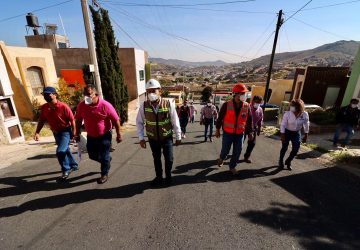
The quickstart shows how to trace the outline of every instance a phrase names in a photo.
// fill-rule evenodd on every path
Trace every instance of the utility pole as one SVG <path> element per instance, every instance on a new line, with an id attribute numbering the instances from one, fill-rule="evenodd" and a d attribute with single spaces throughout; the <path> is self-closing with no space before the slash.
<path id="1" fill-rule="evenodd" d="M 84 22 L 88 47 L 90 55 L 91 64 L 95 65 L 94 66 L 95 83 L 98 94 L 101 97 L 103 97 L 101 83 L 99 71 L 98 66 L 97 57 L 94 43 L 94 39 L 90 21 L 89 14 L 88 5 L 87 0 L 81 0 L 81 4 L 82 8 Z"/>
<path id="2" fill-rule="evenodd" d="M 272 52 L 269 66 L 267 78 L 265 91 L 264 98 L 264 110 L 266 109 L 266 105 L 268 97 L 269 86 L 271 77 L 272 70 L 274 58 L 276 50 L 277 41 L 278 39 L 278 35 L 280 28 L 283 23 L 282 13 L 283 14 L 282 10 L 281 9 L 278 14 L 278 18 L 276 26 L 276 30 L 274 40 Z"/>

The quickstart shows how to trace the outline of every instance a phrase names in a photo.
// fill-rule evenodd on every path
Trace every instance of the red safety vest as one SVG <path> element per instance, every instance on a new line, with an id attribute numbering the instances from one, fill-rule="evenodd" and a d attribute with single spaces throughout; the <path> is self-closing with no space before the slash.
<path id="1" fill-rule="evenodd" d="M 236 118 L 236 114 L 234 105 L 233 100 L 231 100 L 227 102 L 227 109 L 226 114 L 224 118 L 223 125 L 223 130 L 228 133 L 235 134 L 243 134 L 245 131 L 246 124 L 248 116 L 249 109 L 249 105 L 247 102 L 243 102 L 243 104 L 237 119 Z"/>

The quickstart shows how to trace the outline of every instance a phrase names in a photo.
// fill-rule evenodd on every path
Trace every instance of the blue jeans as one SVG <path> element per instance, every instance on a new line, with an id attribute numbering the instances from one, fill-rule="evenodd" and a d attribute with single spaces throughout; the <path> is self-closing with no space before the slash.
<path id="1" fill-rule="evenodd" d="M 186 129 L 188 122 L 189 119 L 187 117 L 185 118 L 184 117 L 180 118 L 180 122 L 179 120 L 180 124 L 181 130 L 183 134 L 186 134 Z"/>
<path id="2" fill-rule="evenodd" d="M 213 132 L 214 119 L 212 118 L 204 118 L 205 131 L 204 134 L 205 139 L 207 139 L 207 134 L 209 126 L 210 126 L 209 134 L 209 138 L 213 137 L 212 136 Z"/>
<path id="3" fill-rule="evenodd" d="M 222 146 L 220 157 L 223 161 L 226 158 L 230 150 L 231 146 L 233 146 L 233 150 L 231 159 L 229 165 L 229 169 L 234 169 L 236 166 L 240 156 L 242 150 L 244 134 L 231 134 L 224 131 L 223 133 Z"/>
<path id="4" fill-rule="evenodd" d="M 149 143 L 151 148 L 155 167 L 156 177 L 161 178 L 162 178 L 163 172 L 162 167 L 161 154 L 163 153 L 165 160 L 165 171 L 166 177 L 170 178 L 171 176 L 171 172 L 173 164 L 173 140 L 171 136 L 170 138 L 160 141 L 149 139 Z"/>
<path id="5" fill-rule="evenodd" d="M 101 176 L 105 176 L 108 175 L 109 170 L 111 166 L 110 164 L 111 160 L 110 151 L 112 138 L 112 134 L 110 130 L 103 135 L 99 137 L 95 137 L 87 136 L 87 149 L 90 160 L 91 159 L 100 163 L 101 165 Z"/>
<path id="6" fill-rule="evenodd" d="M 333 140 L 333 143 L 337 143 L 339 139 L 340 133 L 344 131 L 345 133 L 346 131 L 346 136 L 342 144 L 344 145 L 348 145 L 350 140 L 354 134 L 354 130 L 353 126 L 352 126 L 348 124 L 339 124 L 335 132 Z"/>
<path id="7" fill-rule="evenodd" d="M 289 143 L 291 140 L 292 145 L 292 149 L 287 159 L 286 158 L 286 163 L 292 163 L 290 162 L 294 159 L 298 152 L 300 148 L 301 140 L 301 132 L 299 131 L 291 131 L 286 129 L 285 132 L 285 140 L 282 144 L 282 147 L 280 151 L 280 157 L 279 162 L 281 162 L 282 163 L 287 150 L 288 150 Z"/>
<path id="8" fill-rule="evenodd" d="M 72 134 L 71 128 L 69 128 L 59 132 L 53 132 L 54 137 L 57 145 L 56 154 L 59 163 L 61 167 L 63 173 L 68 172 L 72 169 L 77 169 L 78 165 L 73 156 L 70 150 L 69 145 Z"/>

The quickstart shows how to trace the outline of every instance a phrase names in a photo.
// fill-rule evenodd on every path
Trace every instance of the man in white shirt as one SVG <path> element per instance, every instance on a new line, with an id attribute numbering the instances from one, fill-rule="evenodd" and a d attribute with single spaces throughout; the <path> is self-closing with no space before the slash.
<path id="1" fill-rule="evenodd" d="M 282 146 L 280 153 L 279 166 L 282 170 L 284 167 L 284 162 L 283 160 L 289 145 L 290 140 L 292 144 L 292 150 L 289 155 L 287 159 L 285 160 L 285 164 L 289 170 L 292 170 L 291 166 L 291 162 L 295 157 L 300 149 L 301 139 L 301 129 L 303 128 L 305 133 L 302 141 L 304 144 L 307 140 L 309 131 L 309 125 L 310 125 L 308 112 L 304 111 L 304 102 L 300 99 L 295 99 L 290 102 L 290 111 L 285 112 L 280 127 Z"/>
<path id="2" fill-rule="evenodd" d="M 146 132 L 152 152 L 154 161 L 156 176 L 151 185 L 160 185 L 163 181 L 163 174 L 161 156 L 162 152 L 165 159 L 165 164 L 166 184 L 170 185 L 172 181 L 171 173 L 173 162 L 173 133 L 175 133 L 176 139 L 176 146 L 180 145 L 181 141 L 181 132 L 179 120 L 174 103 L 168 100 L 161 98 L 161 85 L 157 80 L 151 79 L 146 83 L 146 91 L 148 96 L 148 100 L 143 102 L 140 106 L 136 121 L 138 135 L 140 142 L 140 146 L 145 149 L 146 147 L 146 142 L 144 138 L 144 131 L 146 127 Z"/>

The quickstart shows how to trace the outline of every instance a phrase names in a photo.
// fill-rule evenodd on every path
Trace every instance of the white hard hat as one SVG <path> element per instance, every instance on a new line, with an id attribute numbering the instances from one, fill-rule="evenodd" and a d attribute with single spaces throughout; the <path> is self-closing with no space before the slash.
<path id="1" fill-rule="evenodd" d="M 146 90 L 149 89 L 154 89 L 161 88 L 161 87 L 160 83 L 156 80 L 154 79 L 150 79 L 146 84 Z"/>
<path id="2" fill-rule="evenodd" d="M 161 87 L 160 83 L 158 81 L 154 79 L 150 79 L 145 85 L 145 88 L 148 89 L 160 89 Z"/>

